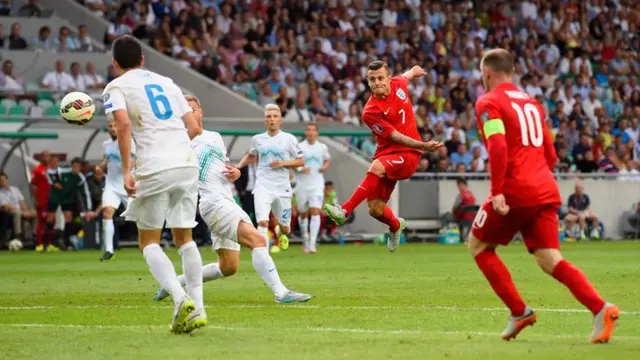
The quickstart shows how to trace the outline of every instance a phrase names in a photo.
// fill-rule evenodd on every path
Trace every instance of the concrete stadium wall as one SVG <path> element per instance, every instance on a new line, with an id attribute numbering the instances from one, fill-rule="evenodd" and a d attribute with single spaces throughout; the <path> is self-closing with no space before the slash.
<path id="1" fill-rule="evenodd" d="M 640 182 L 613 180 L 600 180 L 584 179 L 585 192 L 591 199 L 593 210 L 603 223 L 608 237 L 616 239 L 622 236 L 620 232 L 623 212 L 631 210 L 633 205 L 640 201 Z M 451 210 L 454 200 L 458 193 L 455 180 L 439 180 L 438 185 L 439 189 L 438 198 L 440 215 Z M 472 180 L 467 183 L 479 203 L 483 202 L 489 194 L 489 180 Z M 564 206 L 568 198 L 574 191 L 574 180 L 559 180 L 558 184 L 563 201 Z"/>
<path id="2" fill-rule="evenodd" d="M 84 70 L 84 65 L 88 62 L 93 62 L 98 73 L 103 76 L 107 76 L 107 69 L 111 62 L 111 58 L 107 55 L 103 53 L 56 53 L 40 51 L 18 50 L 2 51 L 2 60 L 12 60 L 14 64 L 14 73 L 26 83 L 33 82 L 40 84 L 45 74 L 50 71 L 54 70 L 56 60 L 63 60 L 65 63 L 66 71 L 68 71 L 72 62 L 79 62 Z"/>

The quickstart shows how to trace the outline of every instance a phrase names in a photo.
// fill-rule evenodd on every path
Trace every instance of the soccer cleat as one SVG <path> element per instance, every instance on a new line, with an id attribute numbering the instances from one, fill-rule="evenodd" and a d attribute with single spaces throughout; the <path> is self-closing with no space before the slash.
<path id="1" fill-rule="evenodd" d="M 278 247 L 283 251 L 284 251 L 288 250 L 289 246 L 289 240 L 287 234 L 282 233 L 279 226 L 276 226 L 275 231 L 276 234 L 278 238 Z"/>
<path id="2" fill-rule="evenodd" d="M 185 332 L 186 326 L 186 321 L 189 314 L 195 310 L 195 304 L 193 300 L 187 295 L 185 295 L 180 302 L 181 303 L 176 304 L 173 315 L 172 323 L 170 327 L 170 331 L 175 334 L 179 334 Z"/>
<path id="3" fill-rule="evenodd" d="M 333 205 L 329 204 L 324 204 L 323 208 L 325 212 L 336 224 L 336 225 L 341 226 L 345 224 L 347 217 L 346 210 L 338 206 Z"/>
<path id="4" fill-rule="evenodd" d="M 270 249 L 270 253 L 273 254 L 275 254 L 281 252 L 281 249 L 280 248 L 276 246 L 272 246 Z"/>
<path id="5" fill-rule="evenodd" d="M 44 246 L 42 245 L 37 245 L 35 249 L 36 252 L 41 253 L 44 251 Z"/>
<path id="6" fill-rule="evenodd" d="M 61 250 L 56 246 L 51 244 L 47 246 L 46 251 L 49 252 L 58 252 Z"/>
<path id="7" fill-rule="evenodd" d="M 302 248 L 302 251 L 304 254 L 308 254 L 309 252 L 309 251 L 304 245 Z"/>
<path id="8" fill-rule="evenodd" d="M 527 307 L 524 315 L 517 317 L 510 316 L 508 324 L 505 330 L 501 334 L 501 338 L 504 340 L 509 341 L 516 338 L 519 333 L 527 326 L 533 326 L 537 320 L 537 316 L 533 310 Z"/>
<path id="9" fill-rule="evenodd" d="M 275 302 L 280 303 L 293 303 L 297 302 L 301 303 L 309 301 L 312 297 L 312 296 L 308 294 L 298 293 L 294 291 L 289 290 L 284 296 L 275 298 Z"/>
<path id="10" fill-rule="evenodd" d="M 198 310 L 195 310 L 188 315 L 185 324 L 183 333 L 190 333 L 194 330 L 201 328 L 207 325 L 208 321 L 205 311 L 202 309 Z"/>
<path id="11" fill-rule="evenodd" d="M 163 300 L 169 296 L 170 294 L 170 293 L 162 288 L 159 288 L 153 298 L 154 301 L 158 302 Z"/>
<path id="12" fill-rule="evenodd" d="M 595 344 L 598 343 L 608 343 L 613 333 L 615 326 L 615 321 L 619 318 L 620 312 L 619 308 L 615 305 L 608 303 L 606 303 L 602 310 L 594 317 L 593 324 L 593 330 L 591 336 L 591 342 Z"/>
<path id="13" fill-rule="evenodd" d="M 406 227 L 406 221 L 402 218 L 398 218 L 398 220 L 400 224 L 400 226 L 398 230 L 389 234 L 389 237 L 387 241 L 387 247 L 390 253 L 391 252 L 395 252 L 399 244 L 401 236 L 403 232 Z"/>
<path id="14" fill-rule="evenodd" d="M 114 254 L 110 252 L 106 251 L 105 251 L 102 256 L 99 260 L 102 262 L 106 260 L 111 260 L 114 256 Z"/>

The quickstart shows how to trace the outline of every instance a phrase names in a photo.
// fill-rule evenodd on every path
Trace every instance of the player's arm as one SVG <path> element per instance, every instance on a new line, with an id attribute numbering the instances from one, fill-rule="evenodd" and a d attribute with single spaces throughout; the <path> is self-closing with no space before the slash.
<path id="1" fill-rule="evenodd" d="M 493 104 L 487 101 L 478 101 L 476 104 L 476 114 L 478 121 L 478 125 L 482 130 L 489 155 L 490 170 L 491 194 L 494 196 L 503 194 L 503 188 L 507 171 L 508 157 L 508 150 L 505 134 L 505 127 L 498 108 Z"/>
<path id="2" fill-rule="evenodd" d="M 545 158 L 549 167 L 552 173 L 558 161 L 558 159 L 551 135 L 551 134 L 545 123 L 543 123 L 543 143 Z"/>
<path id="3" fill-rule="evenodd" d="M 105 156 L 102 161 L 95 167 L 97 167 L 102 168 L 100 169 L 105 170 L 107 166 L 107 159 Z"/>
<path id="4" fill-rule="evenodd" d="M 323 164 L 319 169 L 320 172 L 323 173 L 328 169 L 331 163 L 331 157 L 328 149 L 325 145 L 324 148 Z"/>
<path id="5" fill-rule="evenodd" d="M 221 147 L 224 152 L 225 160 L 225 169 L 223 172 L 228 181 L 233 183 L 241 177 L 241 173 L 240 169 L 234 166 L 231 162 L 229 158 L 227 150 L 222 137 L 219 138 Z"/>
<path id="6" fill-rule="evenodd" d="M 410 81 L 414 78 L 421 77 L 427 74 L 425 70 L 421 67 L 419 66 L 415 66 L 401 75 L 405 78 L 409 81 Z"/>
<path id="7" fill-rule="evenodd" d="M 440 143 L 431 141 L 427 142 L 418 141 L 399 132 L 388 122 L 383 117 L 382 113 L 378 112 L 367 111 L 363 115 L 363 120 L 376 136 L 380 136 L 400 145 L 425 151 L 433 151 L 444 145 Z"/>
<path id="8" fill-rule="evenodd" d="M 287 150 L 288 154 L 292 160 L 279 161 L 280 167 L 296 168 L 304 166 L 305 162 L 302 150 L 300 149 L 299 144 L 295 138 L 295 137 L 291 136 L 290 142 Z"/>
<path id="9" fill-rule="evenodd" d="M 80 180 L 76 189 L 85 202 L 85 211 L 89 214 L 92 210 L 92 204 L 91 195 L 88 184 L 86 180 L 86 178 L 83 174 L 79 174 Z"/>
<path id="10" fill-rule="evenodd" d="M 127 173 L 131 166 L 131 154 L 132 132 L 131 121 L 128 115 L 124 95 L 120 89 L 111 87 L 111 88 L 105 89 L 105 102 L 104 107 L 107 117 L 112 117 L 115 122 L 116 126 L 118 145 L 121 157 L 121 163 L 123 172 Z"/>
<path id="11" fill-rule="evenodd" d="M 257 140 L 255 136 L 254 135 L 251 142 L 251 146 L 249 151 L 241 160 L 236 166 L 236 167 L 240 169 L 247 165 L 252 164 L 257 162 L 258 157 Z"/>

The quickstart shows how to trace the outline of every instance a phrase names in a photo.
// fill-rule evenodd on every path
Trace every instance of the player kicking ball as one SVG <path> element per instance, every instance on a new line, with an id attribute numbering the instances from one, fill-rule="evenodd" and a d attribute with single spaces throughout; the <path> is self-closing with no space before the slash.
<path id="1" fill-rule="evenodd" d="M 512 82 L 514 67 L 513 60 L 508 50 L 494 49 L 485 54 L 481 62 L 482 79 L 487 93 L 476 102 L 477 123 L 488 149 L 490 168 L 491 194 L 479 211 L 474 221 L 468 244 L 470 253 L 495 292 L 510 310 L 511 314 L 508 324 L 500 336 L 505 340 L 514 339 L 526 327 L 536 323 L 536 313 L 524 303 L 513 282 L 509 271 L 495 252 L 498 245 L 507 245 L 516 233 L 520 232 L 529 252 L 533 254 L 541 269 L 566 286 L 578 301 L 591 311 L 594 316 L 591 343 L 605 343 L 609 341 L 620 313 L 618 307 L 603 300 L 582 271 L 563 258 L 559 250 L 557 210 L 561 203 L 559 191 L 552 172 L 557 159 L 550 133 L 544 122 L 544 112 L 536 100 L 518 89 Z"/>
<path id="2" fill-rule="evenodd" d="M 103 92 L 106 116 L 115 120 L 123 174 L 124 187 L 131 198 L 124 215 L 127 220 L 137 222 L 139 247 L 156 281 L 172 295 L 175 305 L 170 331 L 174 333 L 188 333 L 207 324 L 207 318 L 204 309 L 202 278 L 202 261 L 198 248 L 192 238 L 192 228 L 198 225 L 195 221 L 198 192 L 198 163 L 189 141 L 203 131 L 180 89 L 171 79 L 143 69 L 144 61 L 140 44 L 132 36 L 121 36 L 112 44 L 113 64 L 120 76 L 108 84 Z M 161 232 L 165 223 L 172 231 L 174 241 L 182 260 L 187 286 L 187 293 L 181 286 L 172 263 L 160 246 Z M 136 136 L 137 154 L 135 179 L 129 170 L 132 165 L 131 153 L 132 133 Z"/>
<path id="3" fill-rule="evenodd" d="M 114 255 L 113 239 L 115 231 L 114 227 L 113 216 L 122 203 L 126 207 L 128 203 L 128 197 L 124 187 L 123 171 L 121 159 L 118 146 L 116 125 L 114 121 L 109 121 L 108 126 L 108 131 L 111 139 L 103 142 L 105 154 L 105 158 L 98 166 L 103 170 L 107 170 L 105 185 L 102 195 L 103 216 L 102 225 L 104 240 L 104 252 L 100 260 L 101 262 L 111 260 Z M 131 154 L 132 164 L 135 164 L 135 144 L 132 140 L 131 145 Z"/>
<path id="4" fill-rule="evenodd" d="M 285 250 L 289 249 L 289 235 L 292 210 L 291 204 L 293 192 L 290 181 L 290 169 L 304 166 L 304 161 L 297 140 L 294 136 L 281 130 L 281 113 L 279 107 L 274 104 L 267 104 L 265 108 L 265 123 L 267 131 L 253 137 L 250 149 L 237 166 L 239 169 L 251 163 L 257 162 L 255 187 L 253 191 L 255 212 L 258 225 L 258 230 L 267 240 L 270 211 L 272 210 L 279 224 L 274 229 L 279 242 L 279 247 L 274 249 Z"/>
<path id="5" fill-rule="evenodd" d="M 299 293 L 289 290 L 281 281 L 276 267 L 268 249 L 266 239 L 253 225 L 250 218 L 234 200 L 230 187 L 234 181 L 240 177 L 240 170 L 227 164 L 229 160 L 223 140 L 219 133 L 210 131 L 203 131 L 203 133 L 192 140 L 192 146 L 197 155 L 200 168 L 198 185 L 200 193 L 200 213 L 212 232 L 213 248 L 217 253 L 219 262 L 210 264 L 203 267 L 203 281 L 206 282 L 234 275 L 239 265 L 240 244 L 251 249 L 252 262 L 255 270 L 262 279 L 274 293 L 276 302 L 281 303 L 306 302 L 311 299 L 311 295 Z M 202 125 L 202 111 L 198 98 L 191 96 L 186 96 L 198 122 Z M 161 287 L 154 297 L 154 301 L 161 301 L 170 294 Z M 183 286 L 187 285 L 185 275 L 180 275 L 179 280 Z"/>
<path id="6" fill-rule="evenodd" d="M 307 253 L 316 254 L 316 243 L 320 228 L 321 223 L 320 212 L 324 199 L 324 180 L 323 173 L 327 170 L 330 165 L 331 159 L 328 148 L 326 145 L 318 141 L 318 126 L 314 122 L 306 125 L 305 136 L 305 140 L 299 143 L 300 150 L 302 151 L 305 163 L 303 167 L 296 169 L 296 195 L 299 213 L 299 223 L 303 240 L 303 251 Z"/>
<path id="7" fill-rule="evenodd" d="M 372 162 L 364 179 L 351 196 L 342 206 L 324 205 L 325 213 L 339 226 L 343 225 L 356 207 L 366 199 L 370 215 L 389 227 L 390 233 L 387 245 L 389 251 L 393 252 L 397 249 L 402 232 L 406 226 L 403 218 L 398 219 L 387 204 L 395 188 L 397 181 L 410 178 L 415 172 L 423 151 L 434 151 L 443 146 L 442 142 L 421 142 L 408 89 L 408 82 L 414 78 L 423 76 L 427 73 L 417 65 L 402 75 L 391 78 L 387 63 L 380 61 L 374 61 L 368 65 L 367 82 L 373 93 L 365 105 L 362 114 L 363 120 L 377 138 L 378 144 Z"/>

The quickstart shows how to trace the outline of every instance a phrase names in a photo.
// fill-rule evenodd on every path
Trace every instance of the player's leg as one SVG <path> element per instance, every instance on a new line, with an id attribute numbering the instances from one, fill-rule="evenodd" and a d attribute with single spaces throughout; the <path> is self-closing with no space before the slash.
<path id="1" fill-rule="evenodd" d="M 274 232 L 277 237 L 279 248 L 284 251 L 288 250 L 289 244 L 288 234 L 290 233 L 290 227 L 292 212 L 291 197 L 285 197 L 275 196 L 271 205 L 274 215 L 278 222 Z"/>
<path id="2" fill-rule="evenodd" d="M 45 236 L 46 252 L 56 252 L 60 250 L 56 245 L 56 231 L 55 226 L 56 224 L 57 210 L 60 205 L 55 202 L 49 201 L 47 209 L 45 227 Z"/>
<path id="3" fill-rule="evenodd" d="M 195 310 L 195 303 L 186 293 L 180 284 L 173 264 L 159 244 L 165 219 L 165 211 L 169 209 L 170 203 L 170 196 L 169 192 L 171 181 L 163 181 L 165 173 L 162 173 L 138 183 L 136 197 L 129 204 L 124 214 L 127 220 L 136 222 L 138 229 L 138 240 L 140 248 L 152 274 L 161 287 L 169 291 L 175 303 L 175 307 L 171 327 L 171 331 L 175 333 L 183 332 L 188 315 Z"/>
<path id="4" fill-rule="evenodd" d="M 542 270 L 566 286 L 578 301 L 591 311 L 594 316 L 592 342 L 608 342 L 614 330 L 614 323 L 619 316 L 619 309 L 614 305 L 605 302 L 582 271 L 563 258 L 559 250 L 557 206 L 553 205 L 541 206 L 540 214 L 522 227 L 522 235 L 528 250 L 533 253 L 538 264 Z"/>
<path id="5" fill-rule="evenodd" d="M 64 229 L 63 233 L 64 241 L 64 249 L 65 251 L 73 247 L 71 239 L 77 232 L 77 228 L 73 222 L 74 210 L 77 210 L 75 204 L 62 204 L 61 208 L 63 212 L 64 222 Z"/>
<path id="6" fill-rule="evenodd" d="M 505 341 L 513 339 L 526 327 L 536 322 L 536 314 L 527 307 L 516 288 L 508 269 L 496 253 L 496 246 L 501 245 L 507 245 L 513 237 L 518 229 L 517 216 L 515 209 L 506 216 L 501 216 L 495 213 L 490 202 L 485 202 L 475 218 L 468 240 L 468 249 L 474 260 L 496 294 L 509 309 L 511 314 L 508 324 L 501 336 Z"/>
<path id="7" fill-rule="evenodd" d="M 590 238 L 592 239 L 599 240 L 600 238 L 599 223 L 599 219 L 593 211 L 589 210 L 585 212 L 586 218 L 587 221 L 591 222 L 592 226 L 592 229 L 590 233 Z"/>
<path id="8" fill-rule="evenodd" d="M 181 258 L 187 293 L 195 303 L 195 309 L 187 318 L 184 328 L 184 332 L 190 332 L 207 324 L 207 317 L 204 309 L 203 288 L 202 259 L 196 243 L 193 241 L 192 228 L 198 225 L 195 221 L 198 196 L 197 178 L 199 169 L 191 168 L 179 171 L 173 170 L 167 175 L 173 177 L 175 186 L 169 193 L 169 206 L 166 213 L 166 226 L 171 229 L 175 245 Z"/>
<path id="9" fill-rule="evenodd" d="M 102 213 L 103 217 L 102 224 L 104 242 L 103 247 L 104 252 L 100 260 L 101 261 L 110 260 L 114 255 L 114 249 L 113 242 L 115 231 L 113 220 L 114 215 L 121 203 L 120 197 L 115 192 L 108 188 L 105 188 L 102 195 L 102 203 L 103 209 Z"/>
<path id="10" fill-rule="evenodd" d="M 237 223 L 237 235 L 238 243 L 251 249 L 252 263 L 255 270 L 265 283 L 273 292 L 275 297 L 275 301 L 280 303 L 305 302 L 311 299 L 311 295 L 299 293 L 289 290 L 282 282 L 272 257 L 270 256 L 268 248 L 266 245 L 266 238 L 253 227 L 246 213 L 242 220 Z"/>
<path id="11" fill-rule="evenodd" d="M 344 225 L 348 217 L 354 210 L 358 206 L 370 196 L 370 193 L 376 189 L 381 178 L 383 178 L 385 173 L 385 168 L 380 159 L 376 159 L 371 164 L 362 182 L 354 191 L 350 198 L 340 207 L 329 204 L 324 204 L 324 210 L 329 217 L 339 226 Z"/>
<path id="12" fill-rule="evenodd" d="M 257 188 L 254 192 L 254 205 L 256 221 L 258 224 L 258 229 L 259 233 L 263 235 L 267 242 L 267 249 L 269 246 L 268 236 L 269 220 L 269 216 L 271 211 L 271 207 L 272 197 L 268 192 Z"/>
<path id="13" fill-rule="evenodd" d="M 41 206 L 36 209 L 37 222 L 36 235 L 36 249 L 35 247 L 36 252 L 43 252 L 44 250 L 47 219 L 47 208 Z"/>
<path id="14" fill-rule="evenodd" d="M 390 233 L 387 243 L 388 250 L 393 253 L 398 247 L 402 232 L 406 226 L 404 219 L 396 217 L 391 208 L 386 205 L 395 187 L 396 181 L 384 178 L 378 184 L 375 190 L 371 192 L 367 201 L 370 215 L 379 221 L 385 224 L 389 227 Z"/>
<path id="15" fill-rule="evenodd" d="M 313 254 L 315 254 L 317 250 L 316 247 L 317 240 L 319 233 L 321 224 L 320 211 L 321 205 L 322 207 L 324 197 L 322 189 L 318 189 L 320 190 L 313 192 L 308 202 L 310 218 L 309 223 L 309 251 Z"/>
<path id="16" fill-rule="evenodd" d="M 296 195 L 297 199 L 297 204 L 299 213 L 298 218 L 298 223 L 300 227 L 301 234 L 303 242 L 302 247 L 303 252 L 307 253 L 309 250 L 309 241 L 310 237 L 309 220 L 309 201 L 308 192 L 304 191 L 298 191 Z"/>
<path id="17" fill-rule="evenodd" d="M 567 235 L 567 236 L 572 237 L 574 236 L 574 232 L 573 229 L 578 219 L 577 215 L 573 214 L 567 214 L 564 219 L 565 227 Z"/>

